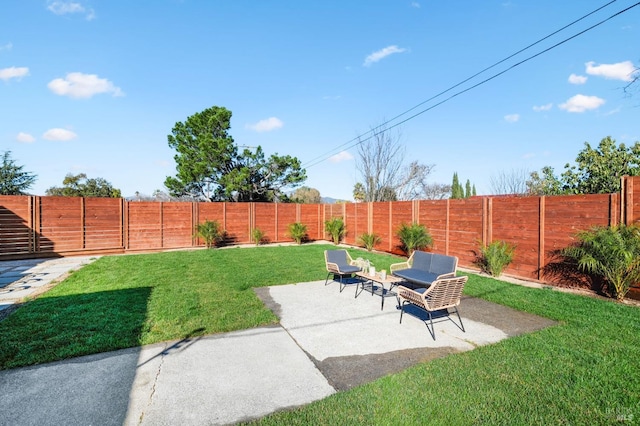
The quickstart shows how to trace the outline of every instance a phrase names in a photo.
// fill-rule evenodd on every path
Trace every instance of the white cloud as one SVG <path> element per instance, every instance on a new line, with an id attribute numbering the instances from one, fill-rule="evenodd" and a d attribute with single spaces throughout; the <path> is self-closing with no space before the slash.
<path id="1" fill-rule="evenodd" d="M 636 69 L 631 61 L 627 61 L 611 64 L 601 64 L 597 65 L 592 61 L 586 63 L 586 73 L 592 75 L 600 76 L 607 79 L 620 80 L 628 82 L 633 80 L 634 73 L 636 73 Z"/>
<path id="2" fill-rule="evenodd" d="M 97 94 L 106 93 L 110 93 L 114 96 L 125 96 L 121 89 L 117 87 L 109 80 L 100 78 L 94 74 L 84 74 L 77 71 L 72 73 L 68 73 L 64 79 L 58 78 L 51 81 L 48 85 L 49 89 L 57 95 L 66 96 L 73 98 L 89 98 Z"/>
<path id="3" fill-rule="evenodd" d="M 559 109 L 560 108 L 569 112 L 580 113 L 590 110 L 596 109 L 602 105 L 606 102 L 605 100 L 596 96 L 588 96 L 579 94 L 574 96 L 569 99 L 564 103 L 559 105 Z"/>
<path id="4" fill-rule="evenodd" d="M 354 158 L 352 154 L 351 154 L 347 151 L 343 151 L 329 158 L 329 161 L 333 163 L 338 163 L 340 162 L 352 160 Z"/>
<path id="5" fill-rule="evenodd" d="M 547 104 L 538 106 L 533 106 L 533 110 L 536 112 L 549 111 L 553 106 L 552 102 Z"/>
<path id="6" fill-rule="evenodd" d="M 392 54 L 398 53 L 402 53 L 408 50 L 404 48 L 400 48 L 395 45 L 391 45 L 375 52 L 366 57 L 363 66 L 370 66 L 375 63 Z"/>
<path id="7" fill-rule="evenodd" d="M 572 73 L 569 77 L 568 79 L 569 83 L 577 85 L 581 85 L 586 83 L 588 77 L 574 74 Z"/>
<path id="8" fill-rule="evenodd" d="M 3 45 L 0 45 L 0 51 L 2 51 L 7 50 L 7 51 L 12 49 L 12 43 L 7 43 Z"/>
<path id="9" fill-rule="evenodd" d="M 15 78 L 19 80 L 23 77 L 29 75 L 29 68 L 25 67 L 11 67 L 9 68 L 0 69 L 0 79 L 6 81 L 12 78 Z"/>
<path id="10" fill-rule="evenodd" d="M 518 114 L 510 114 L 504 116 L 505 121 L 512 123 L 519 121 L 520 117 L 520 115 Z"/>
<path id="11" fill-rule="evenodd" d="M 78 135 L 72 131 L 60 128 L 53 128 L 48 130 L 43 134 L 43 138 L 47 140 L 54 141 L 67 141 L 75 139 Z"/>
<path id="12" fill-rule="evenodd" d="M 415 8 L 419 8 L 421 7 L 420 3 L 416 2 L 418 1 L 414 1 L 412 2 L 411 3 L 411 7 Z"/>
<path id="13" fill-rule="evenodd" d="M 30 134 L 22 132 L 19 132 L 16 138 L 17 141 L 23 143 L 33 143 L 36 139 Z"/>
<path id="14" fill-rule="evenodd" d="M 57 15 L 78 14 L 83 14 L 87 20 L 91 20 L 95 18 L 95 12 L 92 8 L 87 8 L 78 2 L 66 1 L 50 1 L 47 7 L 48 10 Z"/>
<path id="15" fill-rule="evenodd" d="M 283 127 L 284 123 L 279 119 L 275 117 L 270 117 L 270 118 L 262 120 L 254 124 L 250 124 L 246 126 L 248 128 L 257 132 L 266 132 L 278 129 Z"/>

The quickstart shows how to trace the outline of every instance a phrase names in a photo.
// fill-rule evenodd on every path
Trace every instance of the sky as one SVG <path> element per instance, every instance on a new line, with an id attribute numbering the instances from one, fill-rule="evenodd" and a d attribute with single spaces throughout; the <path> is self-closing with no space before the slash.
<path id="1" fill-rule="evenodd" d="M 319 190 L 322 196 L 351 200 L 354 185 L 359 179 L 356 142 L 382 123 L 398 132 L 407 160 L 433 166 L 428 182 L 450 184 L 454 173 L 475 185 L 478 195 L 492 194 L 491 182 L 501 175 L 553 166 L 558 175 L 589 142 L 593 148 L 607 135 L 628 146 L 640 139 L 640 90 L 624 92 L 640 62 L 640 6 L 632 8 L 589 30 L 592 26 L 635 4 L 637 0 L 600 1 L 514 0 L 370 0 L 366 1 L 172 0 L 2 0 L 0 18 L 0 152 L 11 151 L 11 159 L 38 178 L 28 192 L 43 196 L 47 188 L 61 185 L 66 174 L 84 173 L 90 178 L 104 178 L 128 197 L 163 190 L 166 177 L 176 175 L 174 152 L 166 141 L 176 123 L 215 105 L 232 111 L 230 134 L 239 146 L 261 146 L 266 154 L 297 156 L 308 173 L 305 185 Z M 603 9 L 557 33 L 551 34 L 608 3 Z M 468 78 L 524 49 L 518 54 L 466 82 Z M 442 96 L 429 99 L 456 85 Z"/>

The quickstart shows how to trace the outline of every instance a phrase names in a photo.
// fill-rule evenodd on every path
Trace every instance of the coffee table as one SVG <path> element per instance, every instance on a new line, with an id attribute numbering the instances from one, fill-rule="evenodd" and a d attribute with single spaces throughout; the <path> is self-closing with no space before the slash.
<path id="1" fill-rule="evenodd" d="M 360 278 L 361 282 L 356 288 L 355 298 L 364 290 L 371 292 L 372 296 L 375 294 L 381 296 L 381 311 L 384 307 L 384 301 L 386 297 L 396 296 L 395 292 L 391 291 L 392 288 L 400 283 L 405 281 L 404 279 L 387 274 L 384 279 L 378 271 L 375 275 L 370 275 L 369 273 L 361 272 L 356 272 L 355 275 Z M 389 285 L 388 289 L 384 288 L 385 284 Z"/>

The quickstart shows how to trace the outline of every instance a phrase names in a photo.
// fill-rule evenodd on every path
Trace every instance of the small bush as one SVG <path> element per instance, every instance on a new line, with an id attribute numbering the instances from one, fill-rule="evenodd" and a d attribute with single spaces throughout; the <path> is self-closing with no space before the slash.
<path id="1" fill-rule="evenodd" d="M 477 258 L 475 262 L 483 272 L 495 277 L 499 277 L 507 266 L 512 262 L 515 252 L 515 246 L 500 240 L 491 242 L 488 246 L 481 245 Z"/>
<path id="2" fill-rule="evenodd" d="M 345 226 L 342 218 L 335 217 L 325 222 L 325 231 L 331 235 L 333 243 L 337 246 L 340 242 L 340 241 L 344 236 L 346 232 Z"/>
<path id="3" fill-rule="evenodd" d="M 573 260 L 582 272 L 598 275 L 604 279 L 612 295 L 618 300 L 622 300 L 632 285 L 640 282 L 640 227 L 620 225 L 611 227 L 595 227 L 588 231 L 583 231 L 577 234 L 578 243 L 562 250 L 562 254 L 567 258 Z"/>
<path id="4" fill-rule="evenodd" d="M 424 225 L 413 223 L 410 225 L 402 223 L 396 234 L 399 238 L 401 242 L 401 248 L 407 255 L 411 255 L 416 250 L 424 249 L 432 245 L 433 240 L 428 230 Z"/>
<path id="5" fill-rule="evenodd" d="M 263 231 L 258 228 L 254 228 L 251 233 L 253 242 L 257 245 L 256 246 L 260 245 L 263 240 L 265 235 L 264 231 Z"/>
<path id="6" fill-rule="evenodd" d="M 204 241 L 207 248 L 212 248 L 224 239 L 225 232 L 221 228 L 220 222 L 207 220 L 205 222 L 197 224 L 195 230 L 195 236 L 200 238 Z"/>
<path id="7" fill-rule="evenodd" d="M 376 245 L 380 243 L 381 239 L 377 234 L 373 233 L 369 234 L 370 233 L 363 233 L 359 238 L 360 243 L 365 247 L 367 251 L 372 251 Z"/>
<path id="8" fill-rule="evenodd" d="M 295 222 L 288 225 L 288 230 L 287 235 L 291 238 L 298 244 L 300 245 L 305 238 L 306 240 L 307 232 L 307 226 L 299 222 Z"/>

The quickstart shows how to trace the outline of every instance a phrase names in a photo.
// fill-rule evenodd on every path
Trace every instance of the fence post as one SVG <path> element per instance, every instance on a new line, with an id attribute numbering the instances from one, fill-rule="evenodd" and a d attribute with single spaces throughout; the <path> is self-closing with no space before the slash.
<path id="1" fill-rule="evenodd" d="M 634 178 L 629 176 L 622 177 L 621 192 L 621 200 L 624 200 L 624 212 L 621 208 L 621 216 L 623 219 L 623 223 L 628 226 L 632 225 L 634 221 Z"/>
<path id="2" fill-rule="evenodd" d="M 121 210 L 120 214 L 121 228 L 121 242 L 122 248 L 126 251 L 129 247 L 129 240 L 128 236 L 129 222 L 128 218 L 129 202 L 122 198 L 121 201 Z"/>
<path id="3" fill-rule="evenodd" d="M 445 229 L 445 254 L 449 255 L 450 229 L 450 199 L 446 199 L 446 208 Z"/>
<path id="4" fill-rule="evenodd" d="M 34 196 L 29 196 L 27 201 L 29 214 L 28 225 L 27 223 L 28 229 L 28 253 L 35 253 L 36 234 L 34 228 Z"/>
<path id="5" fill-rule="evenodd" d="M 388 204 L 388 222 L 389 248 L 389 252 L 391 252 L 393 248 L 393 203 L 389 201 Z"/>
<path id="6" fill-rule="evenodd" d="M 86 210 L 85 197 L 81 197 L 80 201 L 81 217 L 80 219 L 81 223 L 81 248 L 84 249 L 86 248 L 86 234 L 85 236 L 86 230 Z"/>
<path id="7" fill-rule="evenodd" d="M 542 279 L 542 268 L 544 267 L 545 255 L 545 216 L 546 208 L 545 210 L 546 200 L 545 196 L 540 196 L 539 201 L 539 230 L 538 253 L 538 258 L 537 279 L 540 280 Z"/>
<path id="8" fill-rule="evenodd" d="M 34 232 L 34 253 L 40 252 L 40 240 L 41 240 L 40 236 L 42 232 L 41 221 L 41 197 L 39 196 L 34 197 L 33 214 L 34 212 L 33 219 L 33 226 L 32 228 Z"/>

